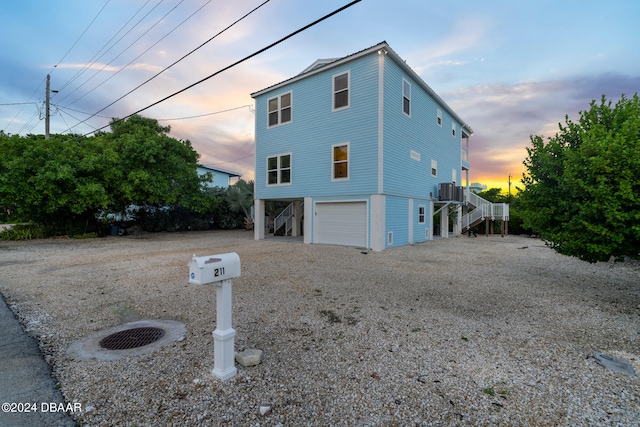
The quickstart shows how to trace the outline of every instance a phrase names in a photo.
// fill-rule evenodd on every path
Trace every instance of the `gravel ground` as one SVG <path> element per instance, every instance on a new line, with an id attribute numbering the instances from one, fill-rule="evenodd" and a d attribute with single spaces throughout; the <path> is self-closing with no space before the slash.
<path id="1" fill-rule="evenodd" d="M 636 264 L 589 264 L 553 253 L 540 240 L 517 236 L 444 239 L 375 253 L 353 248 L 305 244 L 279 240 L 253 241 L 249 231 L 152 234 L 84 240 L 57 239 L 28 242 L 0 242 L 0 291 L 27 329 L 38 338 L 69 402 L 80 402 L 84 411 L 74 416 L 84 426 L 452 426 L 632 426 L 640 423 L 640 378 L 606 370 L 591 357 L 594 351 L 629 359 L 640 374 L 640 266 Z M 236 251 L 242 260 L 242 277 L 233 280 L 233 326 L 236 330 L 236 352 L 249 348 L 263 350 L 263 363 L 253 367 L 238 366 L 237 376 L 224 383 L 212 376 L 215 317 L 215 288 L 187 284 L 188 263 L 192 254 L 204 255 Z M 140 319 L 174 320 L 186 324 L 185 337 L 150 354 L 113 361 L 75 361 L 65 353 L 72 343 L 119 324 Z"/>

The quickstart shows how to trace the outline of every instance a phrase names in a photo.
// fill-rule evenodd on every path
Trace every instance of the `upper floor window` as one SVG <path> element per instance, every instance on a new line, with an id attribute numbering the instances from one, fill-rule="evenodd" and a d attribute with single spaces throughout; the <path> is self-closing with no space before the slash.
<path id="1" fill-rule="evenodd" d="M 291 121 L 292 117 L 292 95 L 291 91 L 268 100 L 268 127 L 280 125 Z"/>
<path id="2" fill-rule="evenodd" d="M 438 176 L 437 175 L 437 162 L 436 160 L 432 160 L 431 163 L 431 175 L 434 177 Z"/>
<path id="3" fill-rule="evenodd" d="M 425 205 L 421 205 L 419 206 L 418 207 L 418 223 L 420 224 L 424 224 L 425 222 L 425 213 L 426 207 Z"/>
<path id="4" fill-rule="evenodd" d="M 343 73 L 339 74 L 333 76 L 333 110 L 336 110 L 349 107 L 349 103 L 350 99 L 349 94 L 350 74 L 348 71 Z"/>
<path id="5" fill-rule="evenodd" d="M 442 127 L 442 114 L 441 110 L 438 109 L 437 112 L 437 122 L 438 126 Z"/>
<path id="6" fill-rule="evenodd" d="M 452 136 L 455 137 L 456 137 L 457 132 L 457 128 L 455 122 L 452 122 Z"/>
<path id="7" fill-rule="evenodd" d="M 267 185 L 287 184 L 291 183 L 291 154 L 281 154 L 283 155 L 272 156 L 267 158 Z"/>
<path id="8" fill-rule="evenodd" d="M 403 79 L 403 111 L 406 115 L 410 116 L 411 106 L 411 85 L 407 80 Z"/>
<path id="9" fill-rule="evenodd" d="M 337 144 L 332 146 L 332 180 L 341 180 L 349 178 L 349 143 L 343 144 Z"/>

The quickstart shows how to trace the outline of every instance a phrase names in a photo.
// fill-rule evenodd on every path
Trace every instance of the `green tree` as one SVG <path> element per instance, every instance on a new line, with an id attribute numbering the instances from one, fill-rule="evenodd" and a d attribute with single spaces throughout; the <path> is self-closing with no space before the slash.
<path id="1" fill-rule="evenodd" d="M 524 162 L 527 172 L 523 176 L 524 189 L 519 193 L 525 225 L 540 233 L 550 246 L 560 253 L 577 257 L 590 262 L 605 261 L 614 258 L 621 261 L 625 256 L 636 258 L 640 256 L 640 180 L 637 175 L 640 168 L 640 101 L 636 93 L 630 100 L 624 96 L 614 105 L 603 96 L 599 105 L 595 100 L 591 102 L 589 110 L 581 112 L 579 122 L 574 122 L 565 117 L 565 125 L 560 124 L 558 133 L 546 141 L 540 136 L 531 136 L 532 148 L 527 148 L 528 156 Z"/>
<path id="2" fill-rule="evenodd" d="M 89 226 L 93 226 L 95 214 L 109 205 L 110 199 L 101 176 L 111 166 L 105 159 L 106 154 L 94 144 L 94 140 L 79 136 L 59 135 L 52 135 L 50 141 L 41 136 L 30 135 L 25 138 L 15 135 L 0 139 L 0 198 L 6 212 L 11 212 L 13 219 L 20 221 L 32 221 L 42 224 L 49 234 L 64 232 L 72 227 L 75 232 L 84 232 Z"/>
<path id="3" fill-rule="evenodd" d="M 113 196 L 113 209 L 123 212 L 130 206 L 142 206 L 146 204 L 158 206 L 181 206 L 198 211 L 205 208 L 206 203 L 203 199 L 204 182 L 211 182 L 211 175 L 200 177 L 197 172 L 197 163 L 199 155 L 192 147 L 190 141 L 181 141 L 168 136 L 171 127 L 161 127 L 156 120 L 135 115 L 124 121 L 112 120 L 111 125 L 112 132 L 101 135 L 105 144 L 113 149 L 118 154 L 118 163 L 110 183 L 110 192 Z"/>
<path id="4" fill-rule="evenodd" d="M 0 207 L 4 220 L 31 221 L 44 226 L 46 234 L 77 234 L 95 230 L 98 216 L 108 213 L 123 213 L 132 206 L 175 212 L 181 218 L 179 227 L 186 227 L 184 218 L 192 217 L 191 212 L 202 214 L 210 213 L 220 201 L 205 191 L 204 184 L 211 181 L 211 175 L 199 176 L 197 172 L 198 153 L 192 148 L 189 141 L 180 141 L 168 136 L 169 128 L 160 126 L 157 121 L 139 116 L 133 116 L 124 121 L 112 120 L 110 133 L 101 133 L 89 138 L 75 135 L 52 135 L 48 141 L 41 135 L 25 136 L 0 134 Z M 206 223 L 208 218 L 196 215 L 201 224 Z"/>
<path id="5" fill-rule="evenodd" d="M 244 213 L 245 229 L 253 229 L 253 221 L 251 217 L 250 210 L 254 202 L 254 182 L 252 181 L 247 182 L 241 179 L 236 184 L 228 188 L 226 197 L 226 201 L 229 205 L 230 209 L 235 212 L 240 212 Z"/>

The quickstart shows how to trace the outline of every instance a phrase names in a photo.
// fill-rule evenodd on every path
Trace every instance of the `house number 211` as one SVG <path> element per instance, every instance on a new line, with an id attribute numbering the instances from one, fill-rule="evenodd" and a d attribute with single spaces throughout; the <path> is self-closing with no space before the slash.
<path id="1" fill-rule="evenodd" d="M 214 277 L 216 277 L 223 276 L 225 273 L 224 267 L 219 267 L 221 268 L 215 268 L 214 271 Z"/>

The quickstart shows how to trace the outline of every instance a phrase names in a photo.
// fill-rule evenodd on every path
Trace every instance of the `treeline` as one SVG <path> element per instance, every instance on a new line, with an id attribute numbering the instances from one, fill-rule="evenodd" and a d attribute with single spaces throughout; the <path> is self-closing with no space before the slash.
<path id="1" fill-rule="evenodd" d="M 200 176 L 197 171 L 199 155 L 188 140 L 182 141 L 168 136 L 171 127 L 160 126 L 156 120 L 135 115 L 124 121 L 112 120 L 110 132 L 102 132 L 90 137 L 75 135 L 53 135 L 47 140 L 41 135 L 18 136 L 0 133 L 0 222 L 29 223 L 37 233 L 36 237 L 56 235 L 81 235 L 97 232 L 103 227 L 116 221 L 123 222 L 151 231 L 183 229 L 235 228 L 244 226 L 245 212 L 227 201 L 232 190 L 206 187 L 212 180 L 211 174 Z"/>

